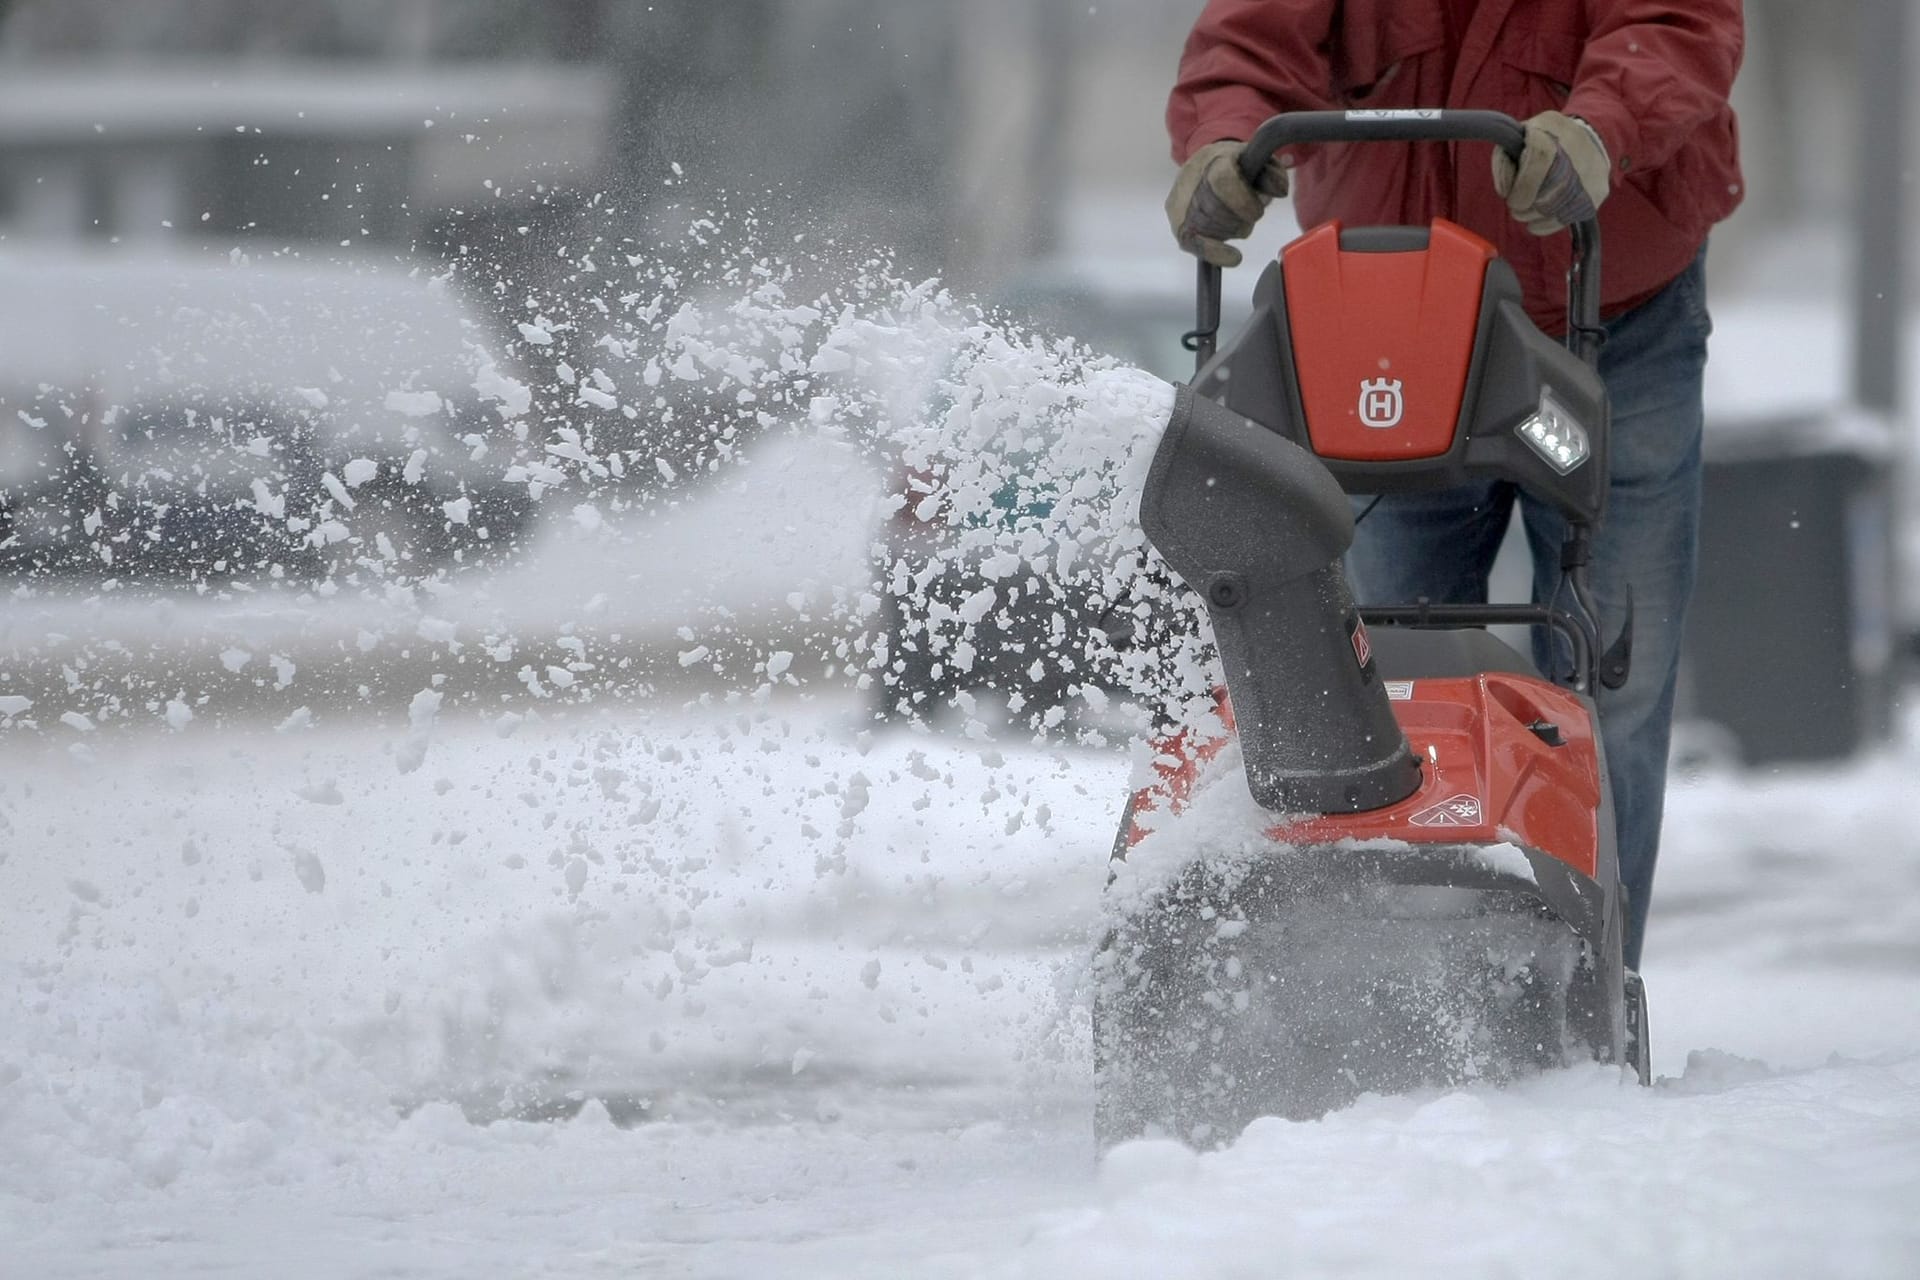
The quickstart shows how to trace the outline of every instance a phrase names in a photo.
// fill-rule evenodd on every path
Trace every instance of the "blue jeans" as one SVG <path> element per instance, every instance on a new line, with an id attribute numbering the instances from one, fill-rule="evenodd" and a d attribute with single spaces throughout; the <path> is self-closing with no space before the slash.
<path id="1" fill-rule="evenodd" d="M 1621 879 L 1627 895 L 1626 964 L 1638 969 L 1658 849 L 1683 618 L 1695 579 L 1701 479 L 1702 384 L 1711 324 L 1704 301 L 1704 254 L 1654 298 L 1609 322 L 1600 367 L 1613 406 L 1608 507 L 1595 536 L 1592 576 L 1603 646 L 1623 628 L 1630 588 L 1633 613 L 1632 669 L 1624 689 L 1600 691 L 1597 701 L 1616 814 Z M 1369 603 L 1486 601 L 1490 570 L 1517 502 L 1533 555 L 1533 599 L 1550 600 L 1560 585 L 1559 554 L 1565 524 L 1558 514 L 1509 483 L 1490 481 L 1439 493 L 1386 496 L 1361 524 L 1347 564 L 1358 598 Z M 1549 652 L 1553 637 L 1535 635 L 1535 659 L 1545 671 L 1567 659 Z"/>

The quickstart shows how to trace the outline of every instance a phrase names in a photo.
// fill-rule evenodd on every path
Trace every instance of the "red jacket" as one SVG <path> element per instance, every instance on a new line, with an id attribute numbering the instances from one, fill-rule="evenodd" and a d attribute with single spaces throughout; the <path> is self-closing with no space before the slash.
<path id="1" fill-rule="evenodd" d="M 1736 208 L 1742 194 L 1735 118 L 1727 100 L 1744 48 L 1740 0 L 1481 0 L 1459 38 L 1457 63 L 1448 42 L 1448 0 L 1208 0 L 1185 48 L 1166 116 L 1177 163 L 1210 141 L 1245 138 L 1269 115 L 1293 109 L 1440 107 L 1499 109 L 1521 120 L 1551 108 L 1584 119 L 1597 131 L 1612 162 L 1610 195 L 1601 207 L 1603 312 L 1612 315 L 1654 294 L 1693 261 L 1712 226 Z M 1300 148 L 1293 183 L 1297 214 L 1305 227 L 1335 218 L 1347 225 L 1423 224 L 1447 216 L 1492 241 L 1517 270 L 1533 318 L 1550 333 L 1563 333 L 1569 237 L 1536 238 L 1514 219 L 1492 186 L 1487 144 L 1373 144 Z"/>

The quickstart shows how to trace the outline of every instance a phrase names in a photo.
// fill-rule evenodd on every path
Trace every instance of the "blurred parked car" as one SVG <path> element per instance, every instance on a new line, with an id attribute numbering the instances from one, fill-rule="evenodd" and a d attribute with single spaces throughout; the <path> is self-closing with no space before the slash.
<path id="1" fill-rule="evenodd" d="M 1014 537 L 994 541 L 994 572 L 987 572 L 980 552 L 962 548 L 955 524 L 917 509 L 915 497 L 933 490 L 932 478 L 916 475 L 902 463 L 894 485 L 908 501 L 889 518 L 876 543 L 887 660 L 874 687 L 874 710 L 880 719 L 935 718 L 959 693 L 988 690 L 1005 699 L 1018 718 L 1042 728 L 1058 722 L 1078 688 L 1107 688 L 1107 674 L 1088 655 L 1131 644 L 1139 623 L 1129 603 L 1092 599 L 1087 585 L 1061 579 L 1052 547 L 1008 569 L 1002 544 L 1015 545 Z M 1174 382 L 1188 379 L 1194 362 L 1181 339 L 1195 324 L 1191 266 L 1177 258 L 1168 263 L 1045 264 L 1030 270 L 995 300 L 992 310 L 1020 330 L 1073 340 L 1090 349 Z M 1048 498 L 1014 476 L 993 499 L 992 511 L 977 518 L 1003 521 L 1009 530 L 1021 515 L 1044 515 Z M 964 629 L 954 621 L 989 586 L 997 592 L 995 609 Z M 1222 330 L 1229 333 L 1244 319 L 1244 310 L 1228 313 Z"/>
<path id="2" fill-rule="evenodd" d="M 314 578 L 355 563 L 384 572 L 421 572 L 464 550 L 512 540 L 532 510 L 525 486 L 502 481 L 514 432 L 504 413 L 526 390 L 488 345 L 488 331 L 453 290 L 406 273 L 281 259 L 254 263 L 131 252 L 0 251 L 0 311 L 9 340 L 0 346 L 0 562 L 14 574 L 103 573 L 125 581 L 202 581 L 260 576 Z"/>

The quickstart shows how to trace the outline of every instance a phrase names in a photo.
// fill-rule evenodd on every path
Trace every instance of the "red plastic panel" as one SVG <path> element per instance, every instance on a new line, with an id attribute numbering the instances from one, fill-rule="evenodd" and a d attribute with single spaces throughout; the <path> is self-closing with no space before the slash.
<path id="1" fill-rule="evenodd" d="M 1496 255 L 1490 243 L 1451 222 L 1435 219 L 1424 252 L 1348 252 L 1339 248 L 1340 223 L 1326 223 L 1287 245 L 1281 254 L 1289 326 L 1309 436 L 1314 452 L 1325 458 L 1359 462 L 1414 460 L 1444 455 L 1452 445 L 1475 341 L 1487 266 Z"/>
<path id="2" fill-rule="evenodd" d="M 1500 673 L 1469 678 L 1422 680 L 1405 687 L 1410 696 L 1393 703 L 1397 717 L 1424 769 L 1421 789 L 1394 806 L 1358 814 L 1328 815 L 1277 823 L 1266 833 L 1277 842 L 1293 844 L 1389 839 L 1415 844 L 1514 844 L 1551 855 L 1591 879 L 1597 875 L 1600 777 L 1592 723 L 1580 699 L 1544 681 Z M 1185 733 L 1157 744 L 1159 781 L 1135 794 L 1135 810 L 1181 809 L 1191 795 L 1201 764 L 1215 757 L 1232 733 L 1231 708 L 1219 693 L 1222 737 Z M 1563 745 L 1551 746 L 1528 727 L 1538 721 L 1555 726 Z M 1130 845 L 1143 835 L 1138 827 L 1128 834 Z"/>

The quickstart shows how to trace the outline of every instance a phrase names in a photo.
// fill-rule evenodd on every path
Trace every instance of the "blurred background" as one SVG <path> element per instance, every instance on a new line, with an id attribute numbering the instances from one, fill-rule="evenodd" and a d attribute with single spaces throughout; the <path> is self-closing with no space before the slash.
<path id="1" fill-rule="evenodd" d="M 699 453 L 655 422 L 628 427 L 654 458 L 590 516 L 539 502 L 487 457 L 509 447 L 496 406 L 527 395 L 547 423 L 565 418 L 590 333 L 542 323 L 539 301 L 575 288 L 584 247 L 616 234 L 698 246 L 711 211 L 730 208 L 767 245 L 811 237 L 886 255 L 901 275 L 930 275 L 1169 376 L 1180 374 L 1191 265 L 1169 247 L 1159 205 L 1172 172 L 1160 114 L 1194 4 L 1139 0 L 732 0 L 650 5 L 600 0 L 0 0 L 0 564 L 14 581 L 0 616 L 0 724 L 149 719 L 171 705 L 287 715 L 395 707 L 447 670 L 448 641 L 512 649 L 491 679 L 530 689 L 524 671 L 574 671 L 583 689 L 616 668 L 642 693 L 696 680 L 682 660 L 694 614 L 726 613 L 738 638 L 792 623 L 790 597 L 862 581 L 873 530 L 838 516 L 881 481 L 793 445 L 768 445 L 766 485 L 684 483 Z M 1908 242 L 1920 213 L 1920 106 L 1905 82 L 1914 24 L 1903 0 L 1753 0 L 1739 93 L 1748 199 L 1713 241 L 1708 531 L 1685 700 L 1696 749 L 1760 762 L 1843 756 L 1884 737 L 1920 624 L 1913 399 L 1920 261 Z M 526 373 L 528 346 L 565 357 L 564 394 Z M 620 493 L 651 486 L 673 496 L 622 524 Z M 1255 242 L 1270 251 L 1294 230 L 1281 211 Z M 287 504 L 312 500 L 314 517 L 287 539 Z M 209 423 L 226 447 L 217 466 L 197 448 Z M 714 536 L 750 525 L 779 531 L 756 542 Z"/>

